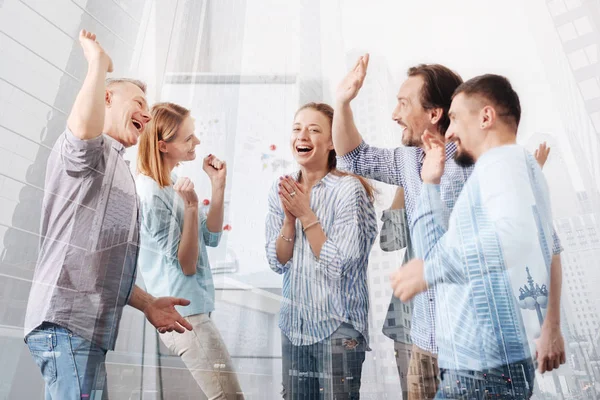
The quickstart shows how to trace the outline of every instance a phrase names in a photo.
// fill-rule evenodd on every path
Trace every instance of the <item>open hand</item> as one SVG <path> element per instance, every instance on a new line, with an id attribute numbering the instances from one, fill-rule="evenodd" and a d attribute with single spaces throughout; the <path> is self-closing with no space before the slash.
<path id="1" fill-rule="evenodd" d="M 550 152 L 551 148 L 547 146 L 546 142 L 544 142 L 539 145 L 538 149 L 535 150 L 534 155 L 534 156 L 536 160 L 542 169 L 546 162 Z"/>
<path id="2" fill-rule="evenodd" d="M 426 130 L 422 136 L 422 140 L 424 145 L 424 150 L 426 154 L 421 171 L 421 178 L 424 183 L 439 184 L 444 171 L 446 157 L 444 141 Z"/>
<path id="3" fill-rule="evenodd" d="M 149 322 L 156 327 L 159 332 L 162 333 L 175 331 L 179 333 L 184 333 L 186 329 L 190 331 L 192 330 L 191 324 L 182 317 L 175 309 L 175 305 L 182 306 L 186 306 L 190 304 L 190 300 L 172 297 L 160 297 L 151 302 L 145 309 L 144 313 Z"/>
<path id="4" fill-rule="evenodd" d="M 96 40 L 96 35 L 92 33 L 85 30 L 82 30 L 79 35 L 79 40 L 84 52 L 84 54 L 89 65 L 98 63 L 109 72 L 113 72 L 113 65 L 112 60 L 109 56 Z"/>
<path id="5" fill-rule="evenodd" d="M 356 97 L 363 84 L 366 74 L 369 61 L 369 54 L 360 57 L 354 67 L 344 78 L 339 85 L 336 92 L 336 99 L 338 103 L 346 104 Z"/>

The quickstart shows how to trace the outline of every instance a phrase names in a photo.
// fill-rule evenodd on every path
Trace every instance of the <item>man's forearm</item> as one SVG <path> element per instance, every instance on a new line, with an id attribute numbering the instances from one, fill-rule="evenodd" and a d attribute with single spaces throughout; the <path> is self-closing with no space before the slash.
<path id="1" fill-rule="evenodd" d="M 338 156 L 342 156 L 350 152 L 359 146 L 362 142 L 362 138 L 353 120 L 353 114 L 349 103 L 341 103 L 336 105 L 333 118 L 332 133 L 334 147 Z"/>
<path id="2" fill-rule="evenodd" d="M 556 254 L 552 256 L 550 276 L 550 285 L 548 303 L 547 311 L 544 325 L 548 324 L 548 326 L 557 327 L 560 325 L 560 304 L 562 285 L 562 268 L 560 254 Z"/>
<path id="3" fill-rule="evenodd" d="M 105 112 L 105 96 L 106 90 L 105 83 L 108 67 L 108 62 L 104 57 L 99 59 L 88 64 L 88 71 L 82 87 L 77 96 L 68 119 L 67 125 L 76 137 L 83 140 L 89 140 L 101 135 L 104 126 Z"/>
<path id="4" fill-rule="evenodd" d="M 405 208 L 405 197 L 404 188 L 400 187 L 398 187 L 395 194 L 393 201 L 390 207 L 390 210 L 396 210 Z"/>
<path id="5" fill-rule="evenodd" d="M 144 312 L 148 305 L 152 303 L 156 299 L 148 293 L 143 290 L 138 286 L 134 285 L 133 291 L 129 300 L 129 305 L 143 312 Z"/>

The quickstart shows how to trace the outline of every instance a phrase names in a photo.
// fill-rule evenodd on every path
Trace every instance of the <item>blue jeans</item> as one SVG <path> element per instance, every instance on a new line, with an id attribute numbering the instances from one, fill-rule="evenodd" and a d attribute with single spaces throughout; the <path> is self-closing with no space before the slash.
<path id="1" fill-rule="evenodd" d="M 45 400 L 107 400 L 105 359 L 107 351 L 74 334 L 69 330 L 51 323 L 44 323 L 26 336 L 25 341 L 29 348 L 30 352 L 41 371 L 45 384 Z"/>
<path id="2" fill-rule="evenodd" d="M 535 368 L 533 362 L 530 358 L 520 362 L 504 365 L 491 370 L 481 371 L 472 371 L 440 369 L 441 382 L 439 390 L 434 399 L 475 400 L 483 400 L 491 398 L 500 398 L 506 400 L 521 400 L 530 399 L 534 390 Z"/>
<path id="3" fill-rule="evenodd" d="M 364 337 L 357 332 L 353 335 L 340 334 L 337 330 L 331 337 L 311 345 L 297 346 L 293 345 L 286 335 L 282 333 L 282 345 L 283 399 L 290 400 L 358 400 L 360 396 L 362 366 L 365 359 L 366 343 Z"/>

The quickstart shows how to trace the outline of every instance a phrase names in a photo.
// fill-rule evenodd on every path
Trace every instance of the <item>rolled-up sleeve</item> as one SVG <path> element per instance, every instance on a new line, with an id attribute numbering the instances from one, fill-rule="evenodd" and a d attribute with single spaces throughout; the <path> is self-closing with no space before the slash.
<path id="1" fill-rule="evenodd" d="M 281 206 L 278 194 L 277 181 L 273 185 L 269 194 L 268 203 L 268 210 L 265 227 L 266 241 L 266 254 L 269 265 L 272 270 L 280 274 L 282 274 L 289 270 L 292 265 L 293 257 L 284 264 L 280 263 L 277 257 L 276 250 L 276 243 L 283 225 L 284 217 L 284 213 Z"/>
<path id="2" fill-rule="evenodd" d="M 394 185 L 404 187 L 404 182 L 403 175 L 406 153 L 406 148 L 402 147 L 391 149 L 378 148 L 370 146 L 363 141 L 358 147 L 343 156 L 337 157 L 337 167 L 341 169 L 367 178 Z"/>
<path id="3" fill-rule="evenodd" d="M 209 247 L 216 247 L 219 245 L 222 235 L 222 231 L 218 232 L 212 232 L 208 229 L 207 224 L 207 219 L 206 215 L 201 211 L 199 216 L 200 220 L 200 225 L 199 223 L 200 231 L 200 236 L 204 242 L 205 245 Z"/>
<path id="4" fill-rule="evenodd" d="M 60 148 L 62 161 L 66 171 L 74 173 L 85 173 L 95 169 L 98 165 L 103 155 L 104 141 L 104 136 L 102 135 L 90 140 L 83 140 L 76 137 L 67 127 L 61 139 L 62 143 Z"/>
<path id="5" fill-rule="evenodd" d="M 338 200 L 335 212 L 335 218 L 331 231 L 325 233 L 327 238 L 321 249 L 318 261 L 317 268 L 323 271 L 326 276 L 335 279 L 341 278 L 348 267 L 354 265 L 364 252 L 369 252 L 377 234 L 376 216 L 373 205 L 368 198 L 365 190 L 359 180 L 354 177 L 346 177 L 343 182 L 343 187 L 338 194 Z"/>
<path id="6" fill-rule="evenodd" d="M 563 252 L 564 248 L 563 248 L 559 237 L 555 230 L 553 229 L 552 235 L 553 245 L 552 249 L 553 255 L 557 255 Z"/>

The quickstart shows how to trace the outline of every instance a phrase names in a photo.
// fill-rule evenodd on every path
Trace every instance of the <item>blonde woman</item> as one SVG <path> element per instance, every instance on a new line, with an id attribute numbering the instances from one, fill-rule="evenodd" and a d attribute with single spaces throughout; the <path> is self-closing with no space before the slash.
<path id="1" fill-rule="evenodd" d="M 176 327 L 159 330 L 161 340 L 173 352 L 181 357 L 201 389 L 209 399 L 242 399 L 241 389 L 227 349 L 218 330 L 209 315 L 214 309 L 214 286 L 206 246 L 216 247 L 219 243 L 223 226 L 224 194 L 226 179 L 226 164 L 210 154 L 203 160 L 203 169 L 211 180 L 212 198 L 209 212 L 205 216 L 199 209 L 198 198 L 190 179 L 183 177 L 177 178 L 173 171 L 178 164 L 196 159 L 195 148 L 201 143 L 194 133 L 194 120 L 186 108 L 170 103 L 158 103 L 151 109 L 152 120 L 139 141 L 137 188 L 140 200 L 141 218 L 141 247 L 139 257 L 140 269 L 148 291 L 155 296 L 166 294 L 181 296 L 191 301 L 189 306 L 178 310 L 194 329 L 178 336 L 171 331 Z"/>

